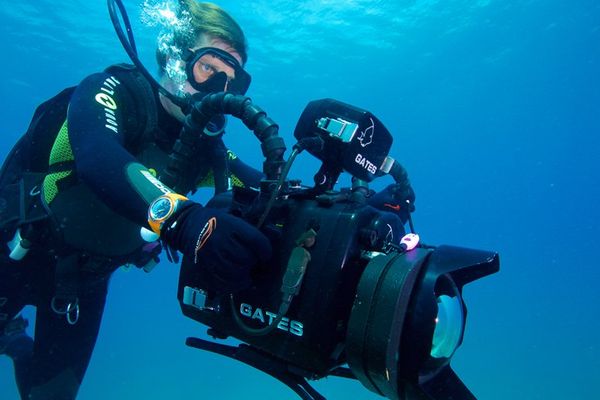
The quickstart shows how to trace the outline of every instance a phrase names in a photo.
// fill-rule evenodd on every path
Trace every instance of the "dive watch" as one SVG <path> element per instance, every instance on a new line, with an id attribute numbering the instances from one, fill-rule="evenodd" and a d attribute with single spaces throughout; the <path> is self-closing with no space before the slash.
<path id="1" fill-rule="evenodd" d="M 187 197 L 174 193 L 167 193 L 160 196 L 151 203 L 148 210 L 148 223 L 153 232 L 160 235 L 164 222 L 174 214 L 183 202 L 188 201 Z"/>

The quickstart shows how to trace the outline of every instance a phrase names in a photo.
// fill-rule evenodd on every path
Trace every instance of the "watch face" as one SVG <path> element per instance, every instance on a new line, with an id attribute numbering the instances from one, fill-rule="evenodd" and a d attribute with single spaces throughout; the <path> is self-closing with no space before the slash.
<path id="1" fill-rule="evenodd" d="M 150 218 L 154 220 L 162 220 L 168 217 L 172 211 L 173 207 L 173 204 L 171 199 L 165 197 L 161 197 L 154 202 L 151 206 L 150 211 Z"/>

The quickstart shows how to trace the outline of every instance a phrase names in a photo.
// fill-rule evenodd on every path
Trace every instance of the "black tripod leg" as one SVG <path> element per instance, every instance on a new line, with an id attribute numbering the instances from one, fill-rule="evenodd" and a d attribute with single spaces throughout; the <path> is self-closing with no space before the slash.
<path id="1" fill-rule="evenodd" d="M 203 350 L 228 357 L 244 363 L 268 374 L 283 383 L 300 396 L 301 400 L 327 400 L 319 393 L 308 383 L 304 377 L 289 372 L 287 364 L 255 349 L 253 347 L 243 344 L 236 347 L 221 344 L 197 338 L 189 337 L 186 341 L 186 345 Z"/>

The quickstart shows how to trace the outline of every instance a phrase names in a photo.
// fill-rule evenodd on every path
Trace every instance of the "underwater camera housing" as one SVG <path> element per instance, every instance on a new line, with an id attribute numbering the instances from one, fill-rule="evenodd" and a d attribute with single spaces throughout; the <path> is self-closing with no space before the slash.
<path id="1" fill-rule="evenodd" d="M 325 399 L 305 381 L 333 375 L 359 380 L 369 390 L 393 400 L 435 399 L 467 400 L 475 398 L 450 367 L 451 357 L 462 342 L 466 319 L 466 309 L 462 294 L 463 285 L 500 270 L 497 253 L 447 246 L 406 245 L 403 225 L 397 215 L 367 206 L 367 182 L 388 173 L 398 182 L 406 178 L 405 170 L 388 155 L 392 142 L 392 135 L 375 116 L 367 111 L 330 99 L 311 102 L 301 115 L 294 134 L 298 142 L 288 160 L 284 160 L 285 145 L 274 122 L 248 98 L 225 93 L 210 94 L 199 101 L 193 98 L 179 98 L 158 83 L 139 60 L 130 23 L 122 0 L 107 0 L 110 16 L 119 40 L 132 61 L 154 88 L 188 114 L 160 180 L 177 191 L 188 192 L 189 186 L 178 178 L 184 168 L 196 168 L 199 160 L 209 161 L 215 181 L 215 195 L 211 205 L 217 207 L 227 205 L 232 213 L 259 227 L 271 239 L 275 254 L 269 266 L 263 266 L 252 287 L 234 295 L 214 291 L 216 278 L 183 258 L 177 295 L 184 315 L 209 326 L 208 333 L 215 338 L 235 337 L 245 343 L 235 347 L 197 338 L 187 338 L 187 345 L 236 359 L 265 372 L 286 384 L 303 399 Z M 259 139 L 265 160 L 260 191 L 234 189 L 233 199 L 228 198 L 225 158 L 219 136 L 206 137 L 202 133 L 212 117 L 228 114 L 240 119 Z M 322 161 L 313 188 L 304 188 L 297 181 L 285 180 L 296 155 L 305 149 Z M 353 176 L 353 190 L 338 192 L 333 189 L 337 179 L 344 170 Z"/>
<path id="2" fill-rule="evenodd" d="M 229 113 L 242 119 L 263 143 L 265 179 L 260 191 L 235 188 L 232 200 L 225 202 L 232 213 L 260 227 L 272 241 L 275 255 L 271 263 L 258 272 L 253 287 L 233 295 L 214 292 L 214 277 L 183 259 L 177 298 L 185 315 L 209 327 L 209 334 L 217 339 L 232 336 L 244 343 L 235 347 L 197 338 L 187 338 L 188 345 L 224 355 L 249 364 L 281 380 L 304 399 L 324 399 L 305 381 L 333 375 L 357 379 L 369 390 L 391 399 L 475 399 L 450 367 L 451 357 L 462 342 L 466 319 L 466 309 L 462 294 L 463 285 L 500 270 L 497 253 L 449 246 L 433 247 L 422 245 L 410 250 L 400 242 L 405 233 L 401 220 L 394 214 L 367 206 L 366 182 L 385 174 L 383 165 L 395 162 L 387 156 L 393 139 L 383 124 L 369 112 L 329 99 L 310 102 L 296 126 L 297 152 L 301 143 L 323 162 L 312 187 L 303 187 L 297 182 L 284 179 L 290 166 L 280 160 L 282 143 L 266 114 L 246 98 L 223 93 L 208 96 L 194 107 L 186 123 L 186 129 L 202 133 L 201 125 L 217 112 Z M 333 185 L 342 171 L 350 172 L 359 184 L 349 191 L 333 191 Z M 218 194 L 212 205 L 217 206 L 223 194 Z M 365 167 L 364 158 L 375 167 Z"/>

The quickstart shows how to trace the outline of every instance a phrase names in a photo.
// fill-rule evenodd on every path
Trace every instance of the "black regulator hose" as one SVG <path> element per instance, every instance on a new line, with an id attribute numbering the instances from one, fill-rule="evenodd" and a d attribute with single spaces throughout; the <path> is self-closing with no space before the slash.
<path id="1" fill-rule="evenodd" d="M 189 116 L 186 119 L 185 125 L 197 129 L 201 127 L 201 133 L 210 119 L 216 115 L 221 114 L 231 115 L 241 120 L 245 126 L 252 130 L 261 143 L 262 154 L 266 157 L 263 166 L 263 172 L 267 180 L 277 181 L 280 177 L 285 160 L 283 158 L 286 148 L 283 138 L 278 135 L 279 127 L 261 108 L 254 104 L 250 98 L 240 95 L 235 95 L 231 93 L 221 92 L 205 96 L 201 102 L 193 102 Z"/>
<path id="2" fill-rule="evenodd" d="M 173 147 L 169 162 L 160 178 L 163 183 L 176 190 L 181 188 L 179 178 L 186 169 L 193 165 L 196 160 L 197 152 L 211 152 L 206 148 L 218 147 L 216 142 L 221 140 L 221 135 L 211 136 L 206 134 L 204 129 L 210 120 L 215 116 L 221 114 L 231 115 L 241 120 L 255 135 L 261 143 L 261 147 L 265 160 L 263 164 L 263 172 L 267 181 L 277 182 L 280 178 L 285 161 L 283 157 L 286 150 L 285 142 L 278 134 L 279 129 L 277 124 L 259 107 L 252 103 L 249 97 L 223 92 L 206 95 L 203 99 L 192 102 L 179 137 Z M 226 179 L 222 176 L 215 176 L 215 181 L 221 182 Z M 215 160 L 219 157 L 209 156 L 209 159 Z"/>

